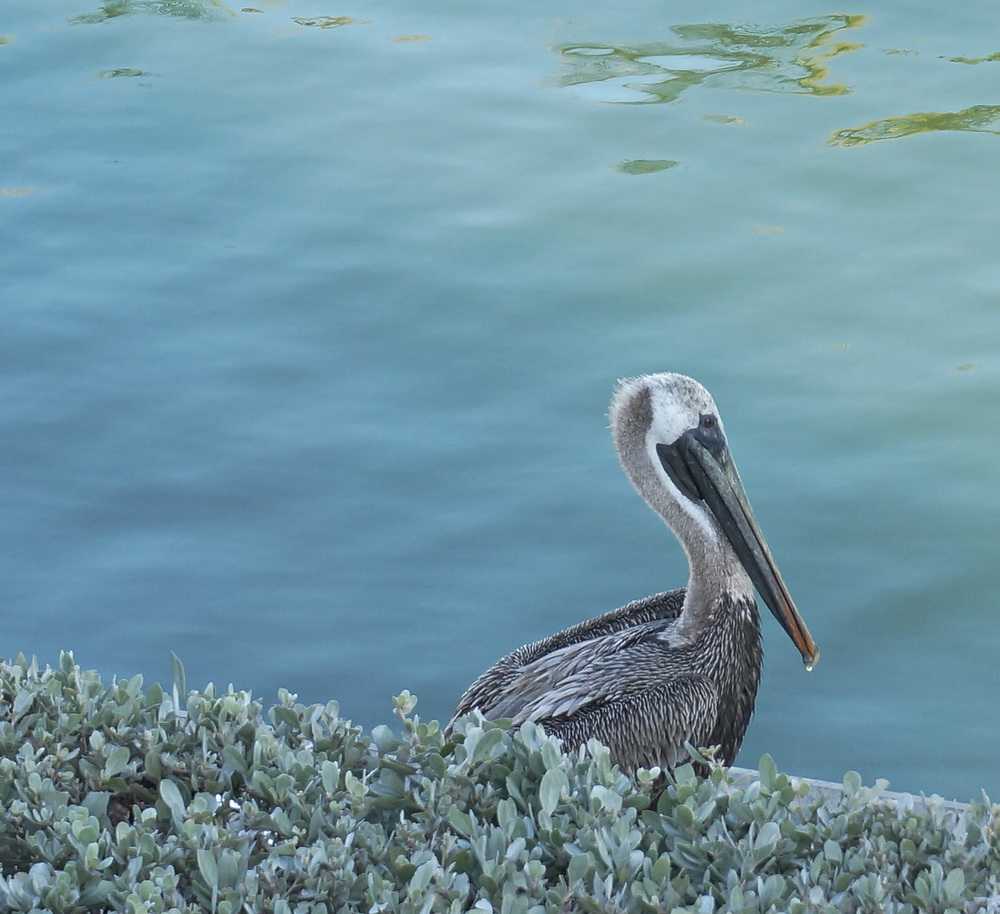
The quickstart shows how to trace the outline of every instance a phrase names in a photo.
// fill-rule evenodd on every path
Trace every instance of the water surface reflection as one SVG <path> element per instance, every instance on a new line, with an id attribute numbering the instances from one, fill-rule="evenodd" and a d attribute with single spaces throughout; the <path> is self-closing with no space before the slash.
<path id="1" fill-rule="evenodd" d="M 964 131 L 1000 134 L 1000 130 L 987 129 L 1000 118 L 1000 105 L 976 105 L 957 112 L 924 112 L 872 121 L 858 128 L 843 129 L 836 132 L 830 140 L 830 145 L 847 146 L 861 145 L 881 140 L 899 138 L 925 132 L 946 131 Z"/>
<path id="2" fill-rule="evenodd" d="M 844 40 L 841 33 L 864 26 L 866 16 L 836 15 L 797 22 L 781 27 L 708 24 L 671 26 L 671 40 L 631 45 L 569 44 L 557 48 L 567 69 L 558 84 L 573 95 L 594 101 L 629 103 L 673 102 L 687 89 L 704 83 L 732 88 L 828 95 L 844 95 L 851 90 L 841 83 L 829 82 L 828 66 L 831 59 L 864 46 Z"/>
<path id="3" fill-rule="evenodd" d="M 68 20 L 70 24 L 94 24 L 127 15 L 142 13 L 147 13 L 194 19 L 204 19 L 211 20 L 237 16 L 236 12 L 218 0 L 106 0 L 96 11 L 72 17 Z"/>

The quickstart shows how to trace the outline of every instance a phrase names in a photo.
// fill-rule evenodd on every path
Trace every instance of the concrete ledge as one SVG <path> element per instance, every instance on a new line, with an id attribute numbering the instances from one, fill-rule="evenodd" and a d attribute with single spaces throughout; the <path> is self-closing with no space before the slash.
<path id="1" fill-rule="evenodd" d="M 949 812 L 960 814 L 968 812 L 970 804 L 946 800 L 936 795 L 927 797 L 906 793 L 886 790 L 878 793 L 876 798 L 893 805 L 900 810 L 910 809 L 925 810 L 933 805 L 942 807 Z M 832 807 L 838 805 L 844 793 L 844 784 L 816 779 L 787 775 L 793 783 L 807 783 L 810 788 L 810 798 L 817 799 L 822 798 L 827 806 Z M 737 782 L 744 781 L 748 782 L 760 780 L 757 770 L 734 767 L 729 769 L 731 775 Z"/>

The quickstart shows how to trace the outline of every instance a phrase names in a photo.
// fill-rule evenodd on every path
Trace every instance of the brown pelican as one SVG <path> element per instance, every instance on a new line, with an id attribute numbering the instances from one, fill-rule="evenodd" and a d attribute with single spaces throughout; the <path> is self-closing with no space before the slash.
<path id="1" fill-rule="evenodd" d="M 730 452 L 716 405 L 707 391 L 695 381 L 679 374 L 661 373 L 620 381 L 608 412 L 615 446 L 626 474 L 643 499 L 665 521 L 684 547 L 690 571 L 687 587 L 647 597 L 512 651 L 479 677 L 462 696 L 452 721 L 476 708 L 488 719 L 512 718 L 513 726 L 535 720 L 573 751 L 592 737 L 609 747 L 612 760 L 631 773 L 638 767 L 672 768 L 690 759 L 685 743 L 697 748 L 719 746 L 716 759 L 729 766 L 735 759 L 754 708 L 763 654 L 754 587 L 799 650 L 809 670 L 820 655 L 784 584 L 756 522 Z"/>

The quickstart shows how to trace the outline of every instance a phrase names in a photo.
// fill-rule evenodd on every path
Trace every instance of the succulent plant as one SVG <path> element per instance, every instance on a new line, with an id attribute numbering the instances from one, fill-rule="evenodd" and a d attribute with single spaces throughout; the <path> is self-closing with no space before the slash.
<path id="1" fill-rule="evenodd" d="M 144 690 L 141 677 L 105 684 L 66 653 L 55 670 L 21 658 L 0 664 L 0 909 L 14 911 L 220 912 L 489 912 L 525 914 L 554 910 L 589 912 L 790 912 L 825 911 L 1000 912 L 1000 856 L 997 808 L 986 799 L 960 809 L 939 799 L 887 798 L 884 781 L 867 788 L 850 772 L 835 797 L 813 791 L 809 782 L 781 774 L 767 755 L 752 779 L 715 766 L 705 779 L 686 766 L 670 774 L 641 770 L 632 780 L 611 764 L 607 749 L 593 741 L 571 756 L 533 723 L 510 733 L 505 724 L 467 716 L 447 739 L 437 721 L 421 722 L 409 692 L 395 698 L 396 727 L 378 726 L 367 735 L 340 716 L 337 702 L 306 707 L 285 691 L 267 712 L 245 691 L 187 690 L 178 660 L 170 693 L 155 684 Z"/>

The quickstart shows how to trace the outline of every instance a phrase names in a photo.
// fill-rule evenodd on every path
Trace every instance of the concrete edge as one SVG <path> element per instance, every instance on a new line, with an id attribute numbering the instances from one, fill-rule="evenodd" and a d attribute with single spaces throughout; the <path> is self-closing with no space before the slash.
<path id="1" fill-rule="evenodd" d="M 877 794 L 877 799 L 885 801 L 901 809 L 926 809 L 933 805 L 940 805 L 949 812 L 960 814 L 968 812 L 971 804 L 950 800 L 945 800 L 936 794 L 928 797 L 906 793 L 885 790 Z M 827 805 L 832 807 L 837 805 L 844 793 L 844 786 L 838 783 L 805 777 L 787 775 L 793 783 L 807 783 L 810 788 L 810 798 L 822 798 Z M 759 774 L 756 770 L 736 767 L 731 767 L 728 772 L 738 782 L 742 781 L 749 782 L 759 780 Z"/>

